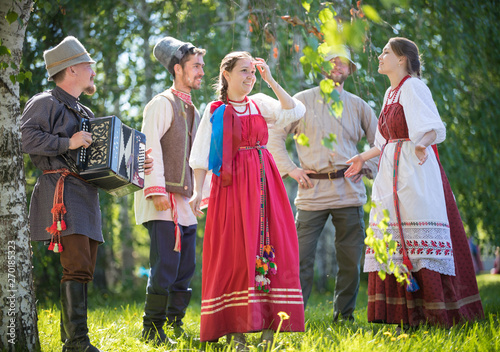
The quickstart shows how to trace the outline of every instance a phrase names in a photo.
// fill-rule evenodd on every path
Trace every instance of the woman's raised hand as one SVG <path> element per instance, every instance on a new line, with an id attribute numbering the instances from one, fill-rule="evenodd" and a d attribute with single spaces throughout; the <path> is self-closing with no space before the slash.
<path id="1" fill-rule="evenodd" d="M 266 83 L 270 84 L 270 85 L 275 82 L 273 78 L 269 67 L 263 58 L 255 58 L 255 61 L 252 62 L 256 67 L 259 72 Z"/>

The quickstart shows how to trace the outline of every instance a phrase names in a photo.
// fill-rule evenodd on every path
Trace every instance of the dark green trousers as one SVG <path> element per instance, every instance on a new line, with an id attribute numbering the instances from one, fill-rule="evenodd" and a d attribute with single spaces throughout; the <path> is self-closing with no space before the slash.
<path id="1" fill-rule="evenodd" d="M 313 283 L 315 254 L 319 237 L 330 214 L 335 228 L 335 244 L 337 256 L 338 271 L 336 280 L 333 304 L 334 304 L 334 313 L 333 320 L 342 319 L 352 319 L 359 287 L 361 258 L 364 247 L 365 229 L 363 217 L 363 207 L 350 207 L 317 211 L 307 211 L 298 209 L 296 216 L 296 226 L 298 235 L 300 264 L 300 278 L 305 306 L 310 295 Z"/>

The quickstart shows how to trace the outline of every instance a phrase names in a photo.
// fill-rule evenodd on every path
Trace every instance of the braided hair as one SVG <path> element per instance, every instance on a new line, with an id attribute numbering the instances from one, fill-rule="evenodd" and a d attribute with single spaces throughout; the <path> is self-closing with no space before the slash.
<path id="1" fill-rule="evenodd" d="M 412 41 L 408 39 L 401 37 L 393 37 L 389 41 L 391 48 L 397 56 L 405 56 L 407 59 L 407 70 L 410 75 L 415 76 L 419 78 L 421 77 L 421 56 L 418 48 L 416 44 Z"/>
<path id="2" fill-rule="evenodd" d="M 219 76 L 218 80 L 214 86 L 214 88 L 218 94 L 218 99 L 224 103 L 224 104 L 228 104 L 228 97 L 227 93 L 228 87 L 228 83 L 223 74 L 224 71 L 231 72 L 234 68 L 239 59 L 247 59 L 254 60 L 250 53 L 243 51 L 236 51 L 230 53 L 225 56 L 221 62 Z"/>

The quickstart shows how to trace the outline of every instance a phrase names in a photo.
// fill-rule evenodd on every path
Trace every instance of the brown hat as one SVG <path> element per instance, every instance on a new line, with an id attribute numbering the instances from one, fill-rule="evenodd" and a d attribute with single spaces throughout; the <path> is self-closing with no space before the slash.
<path id="1" fill-rule="evenodd" d="M 68 67 L 82 63 L 96 63 L 91 59 L 89 54 L 81 43 L 74 36 L 68 36 L 59 44 L 55 47 L 44 52 L 44 58 L 49 77 L 48 80 L 51 81 L 54 75 Z"/>
<path id="2" fill-rule="evenodd" d="M 158 42 L 153 49 L 153 53 L 156 59 L 174 76 L 174 67 L 190 49 L 195 48 L 193 44 L 180 41 L 172 37 L 165 37 Z"/>

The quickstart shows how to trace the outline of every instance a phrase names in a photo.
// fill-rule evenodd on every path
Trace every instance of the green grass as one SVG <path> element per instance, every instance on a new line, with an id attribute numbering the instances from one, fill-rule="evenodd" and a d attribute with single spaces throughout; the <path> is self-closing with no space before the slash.
<path id="1" fill-rule="evenodd" d="M 395 325 L 369 324 L 366 318 L 366 282 L 362 281 L 354 323 L 346 323 L 332 324 L 332 294 L 328 292 L 322 294 L 314 293 L 306 310 L 306 333 L 283 333 L 277 337 L 274 350 L 285 351 L 451 351 L 500 351 L 500 275 L 483 274 L 477 277 L 486 317 L 484 320 L 447 329 L 423 326 L 410 332 L 397 334 Z M 141 300 L 124 302 L 120 302 L 118 297 L 104 297 L 100 296 L 89 302 L 89 325 L 91 341 L 103 351 L 116 352 L 169 351 L 168 347 L 155 347 L 144 343 L 139 338 L 141 333 L 143 304 Z M 218 343 L 203 345 L 195 338 L 199 336 L 200 308 L 199 300 L 195 300 L 190 306 L 185 319 L 185 329 L 192 338 L 178 340 L 177 351 L 198 350 L 203 348 L 207 351 L 233 351 L 234 349 L 225 345 L 225 338 L 221 338 Z M 59 338 L 59 310 L 57 306 L 39 307 L 39 332 L 43 352 L 61 351 L 61 345 Z M 250 351 L 264 351 L 259 344 L 260 334 L 249 334 Z"/>

